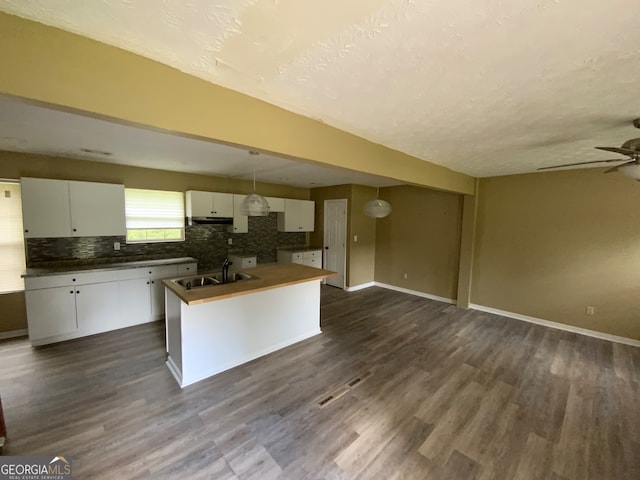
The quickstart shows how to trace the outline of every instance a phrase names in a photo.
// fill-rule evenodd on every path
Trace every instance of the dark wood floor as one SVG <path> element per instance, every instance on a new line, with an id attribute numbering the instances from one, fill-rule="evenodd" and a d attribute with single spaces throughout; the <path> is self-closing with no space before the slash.
<path id="1" fill-rule="evenodd" d="M 151 324 L 32 350 L 25 338 L 0 342 L 0 386 L 10 438 L 4 454 L 61 455 L 73 457 L 74 478 L 351 479 L 617 479 L 640 479 L 640 349 L 581 336 L 377 288 L 347 294 L 331 287 L 322 287 L 322 335 L 181 390 L 164 364 L 164 334 L 161 323 Z"/>

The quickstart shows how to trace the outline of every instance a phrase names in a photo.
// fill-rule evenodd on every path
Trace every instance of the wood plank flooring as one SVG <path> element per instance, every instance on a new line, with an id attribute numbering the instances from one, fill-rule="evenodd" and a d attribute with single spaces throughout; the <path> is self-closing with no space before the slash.
<path id="1" fill-rule="evenodd" d="M 305 479 L 496 479 L 615 480 L 640 478 L 640 349 L 555 330 L 374 287 L 353 293 L 322 287 L 322 322 L 323 334 L 181 390 L 164 364 L 164 332 L 162 323 L 149 324 L 33 350 L 24 338 L 0 342 L 0 387 L 9 435 L 4 455 L 65 455 L 73 459 L 74 478 Z M 321 406 L 317 403 L 333 394 L 334 399 Z M 358 376 L 362 381 L 347 385 Z"/>

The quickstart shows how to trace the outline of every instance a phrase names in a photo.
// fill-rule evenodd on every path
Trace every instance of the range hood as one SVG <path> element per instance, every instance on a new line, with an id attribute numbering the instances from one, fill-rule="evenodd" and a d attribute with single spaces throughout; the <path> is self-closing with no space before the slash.
<path id="1" fill-rule="evenodd" d="M 194 225 L 203 224 L 228 225 L 233 224 L 233 218 L 229 217 L 186 217 L 186 224 L 190 226 Z"/>

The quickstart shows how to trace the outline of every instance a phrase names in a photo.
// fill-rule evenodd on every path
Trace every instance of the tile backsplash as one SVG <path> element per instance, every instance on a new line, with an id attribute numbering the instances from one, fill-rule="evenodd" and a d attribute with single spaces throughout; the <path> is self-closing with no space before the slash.
<path id="1" fill-rule="evenodd" d="M 185 242 L 127 244 L 124 236 L 91 237 L 39 238 L 26 240 L 27 260 L 27 267 L 51 267 L 59 265 L 117 262 L 177 257 L 192 257 L 197 259 L 199 270 L 204 271 L 218 268 L 228 254 L 238 253 L 256 254 L 258 263 L 268 263 L 277 261 L 277 248 L 306 246 L 306 233 L 277 232 L 277 213 L 272 213 L 266 217 L 248 217 L 249 232 L 242 234 L 229 233 L 226 225 L 203 225 L 185 226 Z M 120 242 L 120 250 L 114 250 L 114 242 Z M 233 245 L 227 244 L 230 237 Z"/>

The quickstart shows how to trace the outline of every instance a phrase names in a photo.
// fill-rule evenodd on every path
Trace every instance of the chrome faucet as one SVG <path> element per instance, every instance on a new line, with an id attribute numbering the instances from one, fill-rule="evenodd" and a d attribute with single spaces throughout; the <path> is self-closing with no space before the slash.
<path id="1" fill-rule="evenodd" d="M 228 274 L 229 266 L 233 263 L 227 258 L 226 257 L 222 265 L 222 283 L 227 283 L 228 281 Z"/>

